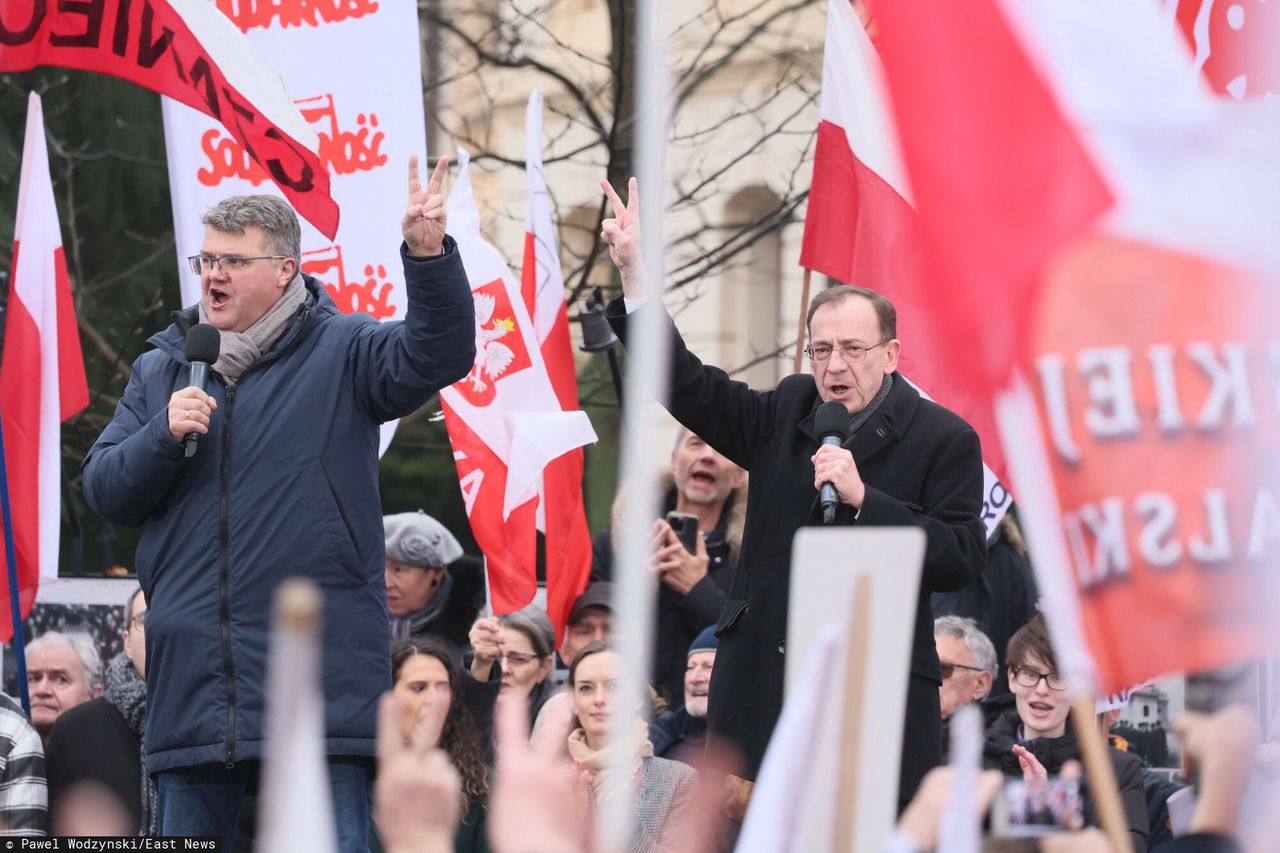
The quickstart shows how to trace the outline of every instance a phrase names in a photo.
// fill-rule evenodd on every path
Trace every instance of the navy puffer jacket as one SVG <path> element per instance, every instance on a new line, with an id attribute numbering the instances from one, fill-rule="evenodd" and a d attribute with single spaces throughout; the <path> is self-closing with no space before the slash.
<path id="1" fill-rule="evenodd" d="M 216 375 L 206 388 L 219 405 L 193 459 L 187 459 L 166 425 L 171 393 L 188 385 L 189 366 L 184 356 L 185 329 L 197 320 L 194 306 L 175 316 L 175 323 L 147 341 L 153 347 L 138 358 L 114 418 L 84 459 L 84 498 L 100 517 L 120 525 L 144 525 L 135 565 L 148 601 L 146 741 L 149 771 L 262 757 L 265 680 L 271 602 L 275 587 L 288 576 L 303 575 L 317 583 L 325 596 L 323 663 L 328 754 L 373 756 L 377 698 L 390 687 L 382 515 L 378 487 L 378 425 L 416 410 L 439 389 L 467 375 L 474 358 L 473 298 L 455 244 L 447 237 L 444 256 L 412 259 L 401 249 L 409 300 L 404 322 L 378 323 L 366 315 L 342 315 L 317 281 L 306 276 L 307 298 L 280 339 L 230 390 Z"/>

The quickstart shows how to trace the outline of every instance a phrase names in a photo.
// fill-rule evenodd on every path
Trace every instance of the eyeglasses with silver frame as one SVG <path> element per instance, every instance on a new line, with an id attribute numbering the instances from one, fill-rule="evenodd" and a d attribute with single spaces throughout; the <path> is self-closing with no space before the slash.
<path id="1" fill-rule="evenodd" d="M 869 350 L 882 346 L 892 341 L 892 339 L 887 339 L 876 344 L 868 346 L 849 344 L 841 344 L 834 347 L 828 344 L 807 345 L 804 351 L 810 360 L 819 363 L 824 363 L 829 360 L 833 352 L 838 351 L 842 359 L 848 364 L 854 364 L 862 362 L 865 358 Z"/>
<path id="2" fill-rule="evenodd" d="M 212 271 L 215 266 L 227 273 L 233 273 L 242 271 L 248 267 L 251 262 L 259 260 L 289 260 L 288 256 L 281 256 L 277 255 L 244 257 L 240 256 L 214 256 L 202 254 L 197 254 L 187 258 L 188 265 L 192 272 L 199 275 Z"/>

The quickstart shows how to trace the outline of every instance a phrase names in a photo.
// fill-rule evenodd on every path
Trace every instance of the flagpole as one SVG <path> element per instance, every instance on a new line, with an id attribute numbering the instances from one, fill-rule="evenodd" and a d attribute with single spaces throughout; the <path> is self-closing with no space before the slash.
<path id="1" fill-rule="evenodd" d="M 646 696 L 652 649 L 650 643 L 656 591 L 648 561 L 650 531 L 661 500 L 652 471 L 652 425 L 647 398 L 666 405 L 670 351 L 661 304 L 656 309 L 636 312 L 629 323 L 628 358 L 624 395 L 628 404 L 621 409 L 620 480 L 628 488 L 628 497 L 618 526 L 619 546 L 615 551 L 613 590 L 613 626 L 623 660 L 619 708 L 638 709 Z M 670 123 L 665 34 L 667 0 L 635 3 L 636 94 L 634 136 L 634 160 L 640 205 L 642 265 L 649 277 L 649 300 L 661 301 L 665 284 L 665 256 L 663 222 L 665 187 L 665 147 Z M 609 853 L 627 849 L 632 823 L 631 796 L 611 796 L 598 804 L 597 849 Z M 617 726 L 609 741 L 617 749 L 612 771 L 630 779 L 629 726 Z"/>
<path id="2" fill-rule="evenodd" d="M 25 656 L 25 638 L 22 631 L 21 608 L 11 510 L 4 446 L 3 427 L 3 419 L 0 415 L 0 513 L 3 517 L 3 530 L 6 558 L 13 634 L 12 643 L 14 648 L 20 697 L 24 712 L 30 717 L 30 703 Z"/>
<path id="3" fill-rule="evenodd" d="M 845 676 L 839 749 L 841 756 L 836 789 L 836 820 L 833 850 L 839 853 L 853 853 L 857 819 L 861 745 L 860 741 L 870 652 L 872 581 L 870 574 L 859 574 L 855 582 L 845 657 Z"/>
<path id="4" fill-rule="evenodd" d="M 806 324 L 808 305 L 810 299 L 811 277 L 813 271 L 806 266 L 803 271 L 801 300 L 797 324 L 798 328 L 793 373 L 800 373 L 802 369 L 802 359 L 807 329 Z"/>
<path id="5" fill-rule="evenodd" d="M 1113 765 L 1097 721 L 1094 696 L 1086 693 L 1079 696 L 1072 705 L 1071 715 L 1084 766 L 1084 775 L 1088 782 L 1099 816 L 1102 829 L 1116 853 L 1132 853 L 1133 847 Z"/>

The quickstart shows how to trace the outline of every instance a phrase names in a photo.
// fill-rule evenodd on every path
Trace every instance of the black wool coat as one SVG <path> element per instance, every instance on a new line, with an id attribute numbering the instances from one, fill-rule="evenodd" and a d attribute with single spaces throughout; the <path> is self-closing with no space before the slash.
<path id="1" fill-rule="evenodd" d="M 669 411 L 676 419 L 732 461 L 749 471 L 750 481 L 744 537 L 726 606 L 717 624 L 720 645 L 710 687 L 709 733 L 730 739 L 744 750 L 749 777 L 754 779 L 782 707 L 792 541 L 797 529 L 822 523 L 811 460 L 820 443 L 813 429 L 814 413 L 821 401 L 812 375 L 786 376 L 773 391 L 756 391 L 690 354 L 657 298 L 637 309 L 662 311 L 672 350 Z M 908 798 L 928 768 L 940 762 L 939 665 L 933 635 L 930 593 L 962 588 L 985 568 L 986 536 L 980 517 L 983 475 L 978 434 L 959 416 L 923 398 L 906 382 L 895 377 L 891 392 L 868 421 L 846 443 L 868 488 L 860 514 L 842 504 L 836 522 L 849 525 L 918 526 L 927 533 L 927 547 L 914 624 L 900 794 Z M 626 344 L 628 320 L 622 299 L 615 299 L 606 311 L 617 336 Z"/>

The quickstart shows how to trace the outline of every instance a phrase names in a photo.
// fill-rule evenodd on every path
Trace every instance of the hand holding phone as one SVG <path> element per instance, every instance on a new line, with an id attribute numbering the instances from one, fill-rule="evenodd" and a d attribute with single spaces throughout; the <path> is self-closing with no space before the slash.
<path id="1" fill-rule="evenodd" d="M 698 517 L 692 514 L 672 511 L 666 514 L 666 520 L 673 532 L 689 553 L 697 553 L 697 539 L 699 531 Z"/>
<path id="2" fill-rule="evenodd" d="M 992 835 L 1003 837 L 1023 837 L 1077 831 L 1083 827 L 1083 799 L 1078 778 L 1050 777 L 1042 781 L 1033 782 L 1016 778 L 1007 779 L 995 799 L 992 809 Z"/>

